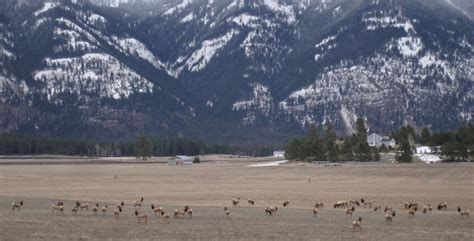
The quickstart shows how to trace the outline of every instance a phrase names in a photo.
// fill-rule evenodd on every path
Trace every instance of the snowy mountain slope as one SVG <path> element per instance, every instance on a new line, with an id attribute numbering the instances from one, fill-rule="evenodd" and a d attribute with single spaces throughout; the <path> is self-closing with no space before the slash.
<path id="1" fill-rule="evenodd" d="M 219 132 L 209 130 L 209 123 L 220 123 L 239 139 L 245 129 L 268 134 L 257 137 L 263 139 L 284 130 L 286 138 L 312 124 L 321 125 L 326 118 L 333 119 L 339 132 L 352 133 L 355 117 L 364 117 L 372 130 L 388 132 L 407 122 L 417 127 L 428 126 L 434 129 L 450 129 L 472 119 L 473 111 L 474 21 L 459 9 L 459 1 L 395 0 L 389 1 L 367 0 L 131 0 L 97 0 L 95 5 L 85 0 L 65 1 L 25 1 L 21 4 L 8 0 L 1 9 L 0 62 L 2 69 L 0 76 L 0 96 L 6 105 L 20 107 L 29 103 L 34 109 L 59 123 L 53 134 L 60 134 L 65 127 L 84 126 L 105 129 L 101 133 L 108 136 L 122 136 L 121 130 L 126 126 L 126 136 L 146 130 L 152 133 L 185 133 L 202 139 L 217 140 Z M 48 132 L 45 119 L 32 117 L 17 128 L 29 132 L 41 131 Z M 129 126 L 138 114 L 139 124 Z M 64 115 L 64 107 L 71 111 Z M 84 135 L 78 130 L 74 135 Z"/>

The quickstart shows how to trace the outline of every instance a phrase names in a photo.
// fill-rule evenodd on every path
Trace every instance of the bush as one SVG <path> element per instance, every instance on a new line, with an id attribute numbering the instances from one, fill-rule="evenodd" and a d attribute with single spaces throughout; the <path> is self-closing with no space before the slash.
<path id="1" fill-rule="evenodd" d="M 197 156 L 196 156 L 193 161 L 193 163 L 200 163 L 200 158 Z"/>

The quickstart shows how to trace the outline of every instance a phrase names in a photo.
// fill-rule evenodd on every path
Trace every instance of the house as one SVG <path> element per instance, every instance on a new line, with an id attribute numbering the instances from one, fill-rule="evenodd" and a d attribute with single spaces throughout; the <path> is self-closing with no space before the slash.
<path id="1" fill-rule="evenodd" d="M 273 156 L 276 157 L 284 157 L 285 155 L 285 151 L 279 150 L 277 150 L 273 152 Z"/>
<path id="2" fill-rule="evenodd" d="M 185 155 L 179 155 L 171 157 L 168 160 L 168 165 L 173 166 L 180 165 L 184 165 L 193 164 L 193 159 Z"/>
<path id="3" fill-rule="evenodd" d="M 418 146 L 420 147 L 416 147 L 416 154 L 429 154 L 433 152 L 431 148 L 427 146 Z"/>
<path id="4" fill-rule="evenodd" d="M 376 147 L 378 148 L 382 146 L 383 145 L 388 148 L 392 148 L 395 147 L 396 143 L 394 139 L 387 136 L 382 136 L 375 133 L 371 133 L 367 138 L 367 143 L 372 147 Z"/>

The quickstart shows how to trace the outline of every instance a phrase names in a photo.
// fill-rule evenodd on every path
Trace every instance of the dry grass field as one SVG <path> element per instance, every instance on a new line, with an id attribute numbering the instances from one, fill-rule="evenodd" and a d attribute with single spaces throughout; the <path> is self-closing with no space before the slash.
<path id="1" fill-rule="evenodd" d="M 253 160 L 222 161 L 214 160 L 199 165 L 179 166 L 169 166 L 163 163 L 135 164 L 0 165 L 0 240 L 431 240 L 474 240 L 474 217 L 462 218 L 455 209 L 458 205 L 474 212 L 474 169 L 472 164 L 398 164 L 374 163 L 333 166 L 287 164 L 276 167 L 247 167 Z M 353 216 L 347 216 L 343 209 L 333 209 L 332 205 L 336 200 L 363 198 L 379 205 L 392 205 L 398 210 L 392 224 L 386 224 L 382 212 L 376 212 L 368 208 L 357 208 Z M 428 203 L 435 206 L 442 201 L 448 202 L 448 211 L 435 210 L 430 214 L 417 213 L 411 218 L 403 207 L 404 201 L 417 201 L 423 205 Z M 154 216 L 150 207 L 151 203 L 164 207 L 167 212 L 190 205 L 194 212 L 192 218 L 166 219 Z M 75 200 L 88 202 L 92 205 L 98 202 L 102 205 L 109 204 L 109 209 L 105 218 L 100 214 L 96 216 L 90 211 L 79 211 L 78 215 L 72 216 L 70 211 Z M 131 203 L 143 196 L 145 201 L 141 211 L 147 212 L 149 217 L 148 224 L 138 224 Z M 113 218 L 114 204 L 123 200 L 127 204 L 118 221 Z M 64 215 L 53 214 L 48 207 L 59 201 L 66 203 Z M 275 216 L 265 216 L 264 207 L 278 205 L 280 209 Z M 312 208 L 316 201 L 323 201 L 326 205 L 313 219 Z M 362 231 L 353 231 L 351 224 L 358 216 L 362 217 Z M 19 212 L 11 210 L 11 201 L 24 200 L 25 204 Z M 241 197 L 240 205 L 233 208 L 230 200 L 235 197 Z M 224 205 L 230 207 L 230 216 L 226 217 L 223 210 Z M 247 203 L 248 198 L 255 200 L 255 207 L 249 207 Z M 289 207 L 283 208 L 281 203 L 288 199 L 290 203 Z"/>

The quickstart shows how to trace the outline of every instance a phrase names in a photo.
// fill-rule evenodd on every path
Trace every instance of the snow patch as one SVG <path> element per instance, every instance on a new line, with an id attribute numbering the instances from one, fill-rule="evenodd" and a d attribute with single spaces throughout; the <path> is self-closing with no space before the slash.
<path id="1" fill-rule="evenodd" d="M 423 49 L 423 45 L 420 38 L 410 37 L 403 37 L 397 40 L 397 47 L 400 53 L 405 57 L 412 57 L 418 55 L 419 52 Z"/>
<path id="2" fill-rule="evenodd" d="M 52 9 L 60 5 L 62 3 L 58 2 L 44 2 L 44 4 L 42 8 L 42 9 L 39 10 L 34 13 L 35 16 L 39 16 L 39 15 Z"/>
<path id="3" fill-rule="evenodd" d="M 281 166 L 279 165 L 288 163 L 288 160 L 281 160 L 283 161 L 279 161 L 267 162 L 261 163 L 249 165 L 246 167 L 266 167 Z"/>

